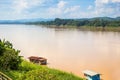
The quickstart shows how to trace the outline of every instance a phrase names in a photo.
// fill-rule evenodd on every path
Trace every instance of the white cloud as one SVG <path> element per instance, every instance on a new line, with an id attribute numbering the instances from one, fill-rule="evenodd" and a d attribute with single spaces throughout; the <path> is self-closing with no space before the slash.
<path id="1" fill-rule="evenodd" d="M 90 4 L 87 9 L 90 10 L 93 8 L 92 4 L 91 6 Z"/>
<path id="2" fill-rule="evenodd" d="M 99 7 L 103 6 L 108 3 L 109 3 L 109 0 L 95 0 L 95 7 Z"/>
<path id="3" fill-rule="evenodd" d="M 14 2 L 12 7 L 16 13 L 21 13 L 23 10 L 28 8 L 28 4 L 27 3 L 25 0 L 18 0 L 20 1 L 16 1 Z"/>
<path id="4" fill-rule="evenodd" d="M 89 5 L 85 10 L 85 11 L 81 9 L 81 6 L 83 5 L 70 5 L 72 6 L 68 5 L 72 3 L 68 3 L 70 2 L 66 0 L 58 0 L 58 3 L 57 1 L 53 3 L 53 6 L 52 3 L 48 6 L 45 8 L 42 7 L 47 5 L 45 4 L 49 4 L 50 1 L 52 2 L 53 0 L 15 0 L 12 2 L 14 2 L 12 7 L 14 11 L 13 10 L 13 15 L 19 16 L 20 15 L 19 19 L 21 17 L 37 17 L 50 18 L 54 18 L 58 17 L 63 18 L 79 18 L 88 17 L 105 16 L 109 16 L 109 15 L 113 17 L 120 16 L 120 0 L 95 0 L 94 5 Z M 34 10 L 35 9 L 37 10 Z"/>
<path id="5" fill-rule="evenodd" d="M 63 1 L 60 1 L 57 5 L 58 8 L 64 8 L 64 7 L 67 2 Z"/>
<path id="6" fill-rule="evenodd" d="M 71 13 L 72 12 L 73 13 L 77 11 L 79 11 L 80 7 L 81 6 L 71 6 L 73 7 L 69 7 L 64 10 L 64 13 Z"/>
<path id="7" fill-rule="evenodd" d="M 68 6 L 66 1 L 59 1 L 57 5 L 54 7 L 50 7 L 48 10 L 49 16 L 52 17 L 59 17 L 63 18 L 74 17 L 79 17 L 77 16 L 78 14 L 76 16 L 76 13 L 78 13 L 80 9 L 80 6 L 78 5 L 72 6 Z M 73 15 L 74 13 L 75 15 Z"/>
<path id="8" fill-rule="evenodd" d="M 80 5 L 69 6 L 66 4 L 69 4 L 69 2 L 63 1 L 59 1 L 57 5 L 53 7 L 51 7 L 48 9 L 49 17 L 54 17 L 69 18 L 77 18 L 86 17 L 90 17 L 105 16 L 109 16 L 113 17 L 120 16 L 120 4 L 119 2 L 120 0 L 95 0 L 94 4 L 96 5 L 89 5 L 87 8 L 88 11 L 87 12 L 80 9 Z"/>
<path id="9" fill-rule="evenodd" d="M 76 9 L 73 13 L 71 9 L 70 12 L 71 10 L 71 14 L 69 11 L 69 17 L 77 18 L 86 17 L 91 17 L 104 16 L 108 16 L 115 17 L 120 16 L 120 3 L 119 2 L 120 0 L 95 0 L 95 4 L 94 8 L 93 5 L 90 5 L 86 8 L 90 11 L 85 12 L 87 11 L 81 11 L 80 8 Z"/>
<path id="10" fill-rule="evenodd" d="M 65 10 L 65 5 L 68 3 L 64 1 L 59 1 L 57 5 L 54 7 L 49 7 L 48 10 L 49 16 L 56 16 L 54 17 L 59 16 L 62 14 L 63 14 L 64 8 Z"/>
<path id="11" fill-rule="evenodd" d="M 120 16 L 120 0 L 96 0 L 95 2 L 95 6 L 94 15 L 98 16 L 102 15 L 100 16 L 107 16 L 111 15 L 112 17 L 119 16 Z"/>
<path id="12" fill-rule="evenodd" d="M 120 0 L 112 0 L 112 2 L 120 2 Z"/>
<path id="13" fill-rule="evenodd" d="M 95 0 L 95 4 L 97 5 L 104 4 L 112 3 L 116 3 L 120 2 L 120 0 Z"/>
<path id="14" fill-rule="evenodd" d="M 29 9 L 35 6 L 41 5 L 47 0 L 15 0 L 13 3 L 12 8 L 13 8 L 15 13 L 20 13 L 20 14 L 24 12 L 25 10 L 26 12 L 28 8 Z"/>

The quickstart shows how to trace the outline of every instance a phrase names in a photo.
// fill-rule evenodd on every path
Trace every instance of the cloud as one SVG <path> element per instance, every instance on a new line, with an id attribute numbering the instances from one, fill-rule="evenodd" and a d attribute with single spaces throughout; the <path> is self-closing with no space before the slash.
<path id="1" fill-rule="evenodd" d="M 60 1 L 57 5 L 57 6 L 59 9 L 64 8 L 64 7 L 67 2 L 63 1 Z"/>
<path id="2" fill-rule="evenodd" d="M 120 16 L 120 2 L 119 2 L 120 0 L 95 0 L 94 5 L 89 5 L 86 9 L 86 11 L 82 10 L 80 6 L 81 5 L 76 5 L 68 6 L 69 2 L 70 1 L 60 1 L 56 4 L 57 5 L 53 7 L 49 7 L 48 11 L 49 15 L 49 17 L 54 17 L 69 18 L 79 18 L 90 17 L 105 16 L 110 16 L 115 17 Z"/>
<path id="3" fill-rule="evenodd" d="M 92 1 L 92 5 L 89 1 L 85 3 L 88 5 L 84 5 L 84 3 L 79 3 L 82 2 L 82 1 L 77 0 L 75 1 L 71 0 L 73 1 L 65 0 L 13 0 L 11 1 L 3 0 L 1 4 L 1 1 L 0 2 L 1 5 L 0 6 L 1 13 L 0 14 L 4 16 L 1 16 L 2 19 L 2 17 L 8 19 L 6 18 L 10 18 L 10 20 L 13 16 L 13 19 L 28 18 L 57 18 L 55 17 L 64 18 L 84 18 L 89 17 L 106 16 L 115 17 L 120 16 L 120 0 L 96 0 Z"/>
<path id="4" fill-rule="evenodd" d="M 92 4 L 91 6 L 90 4 L 87 9 L 90 10 L 93 8 Z"/>
<path id="5" fill-rule="evenodd" d="M 49 16 L 51 17 L 55 16 L 53 17 L 61 16 L 59 15 L 63 14 L 64 8 L 65 10 L 65 5 L 68 3 L 64 1 L 60 1 L 54 6 L 56 7 L 49 7 L 47 11 L 48 14 L 49 12 Z"/>
<path id="6" fill-rule="evenodd" d="M 12 7 L 14 11 L 14 12 L 19 14 L 20 12 L 20 14 L 25 12 L 29 9 L 31 8 L 39 5 L 40 6 L 41 5 L 46 1 L 44 0 L 15 0 L 13 3 Z"/>
<path id="7" fill-rule="evenodd" d="M 120 0 L 95 0 L 95 4 L 98 5 L 102 4 L 115 3 L 119 3 L 120 1 Z"/>
<path id="8" fill-rule="evenodd" d="M 20 0 L 18 1 L 14 1 L 12 8 L 13 8 L 16 13 L 20 13 L 24 10 L 28 8 L 28 5 L 26 1 L 24 0 Z"/>
<path id="9" fill-rule="evenodd" d="M 109 0 L 96 0 L 95 3 L 96 5 L 100 4 L 104 4 L 109 2 Z"/>
<path id="10" fill-rule="evenodd" d="M 105 16 L 114 16 L 112 17 L 120 16 L 120 0 L 96 0 L 95 3 L 95 8 L 94 12 L 96 16 L 100 16 L 98 15 Z"/>
<path id="11" fill-rule="evenodd" d="M 73 13 L 79 10 L 80 10 L 80 6 L 76 5 L 77 6 L 74 6 L 66 8 L 64 12 L 67 13 L 71 13 L 72 12 Z"/>
<path id="12" fill-rule="evenodd" d="M 76 13 L 80 10 L 80 6 L 78 5 L 72 6 L 68 6 L 68 2 L 64 1 L 59 1 L 56 6 L 52 7 L 49 8 L 48 11 L 50 17 L 55 17 L 53 18 L 58 17 L 64 18 L 75 17 L 79 17 L 76 15 L 71 15 Z"/>
<path id="13" fill-rule="evenodd" d="M 120 0 L 112 0 L 112 2 L 120 2 Z"/>

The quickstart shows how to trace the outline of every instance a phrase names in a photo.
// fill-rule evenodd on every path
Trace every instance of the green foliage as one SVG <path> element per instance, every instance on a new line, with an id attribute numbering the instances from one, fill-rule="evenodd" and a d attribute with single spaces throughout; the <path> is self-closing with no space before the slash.
<path id="1" fill-rule="evenodd" d="M 14 80 L 83 80 L 83 79 L 73 75 L 73 74 L 68 73 L 64 72 L 54 69 L 48 68 L 47 66 L 43 66 L 31 63 L 27 61 L 22 61 L 21 66 L 20 64 L 21 68 L 20 66 L 19 70 L 12 70 L 4 71 L 5 75 L 6 74 Z"/>
<path id="2" fill-rule="evenodd" d="M 53 73 L 48 73 L 50 72 L 46 69 L 42 70 L 32 70 L 26 73 L 22 78 L 22 79 L 29 80 L 58 80 L 56 75 L 51 74 Z"/>
<path id="3" fill-rule="evenodd" d="M 21 57 L 19 55 L 20 50 L 19 52 L 19 50 L 15 50 L 13 47 L 13 45 L 8 41 L 2 40 L 4 41 L 0 40 L 0 69 L 14 69 L 12 70 L 18 69 L 19 65 L 21 62 Z"/>
<path id="4" fill-rule="evenodd" d="M 21 64 L 20 65 L 19 70 L 27 72 L 28 71 L 39 69 L 42 69 L 43 67 L 39 65 L 32 63 L 29 62 L 24 60 L 24 62 L 23 60 Z"/>
<path id="5" fill-rule="evenodd" d="M 115 18 L 103 17 L 97 17 L 99 18 L 95 18 L 85 19 L 87 18 L 83 19 L 63 19 L 57 18 L 53 21 L 49 21 L 45 22 L 44 21 L 40 22 L 36 22 L 30 23 L 28 24 L 35 24 L 50 25 L 56 25 L 57 27 L 62 26 L 66 26 L 64 25 L 70 26 L 74 26 L 78 27 L 83 26 L 90 26 L 99 27 L 103 27 L 103 28 L 107 26 L 108 27 L 120 27 L 120 21 L 119 17 Z"/>

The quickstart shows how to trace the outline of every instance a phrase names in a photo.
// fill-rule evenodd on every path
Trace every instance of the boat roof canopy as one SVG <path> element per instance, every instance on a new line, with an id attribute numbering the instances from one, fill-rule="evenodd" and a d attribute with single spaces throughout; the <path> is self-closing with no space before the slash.
<path id="1" fill-rule="evenodd" d="M 83 72 L 83 73 L 89 76 L 101 75 L 98 73 L 90 70 L 86 70 L 84 71 Z"/>

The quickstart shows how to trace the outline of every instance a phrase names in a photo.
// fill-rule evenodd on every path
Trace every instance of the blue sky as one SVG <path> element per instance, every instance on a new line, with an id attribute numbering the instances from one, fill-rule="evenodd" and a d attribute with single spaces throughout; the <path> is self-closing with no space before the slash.
<path id="1" fill-rule="evenodd" d="M 103 16 L 111 17 L 115 17 L 120 16 L 120 0 L 0 0 L 0 20 L 18 19 L 24 19 L 41 18 L 73 18 L 83 18 L 100 17 L 105 17 Z"/>

